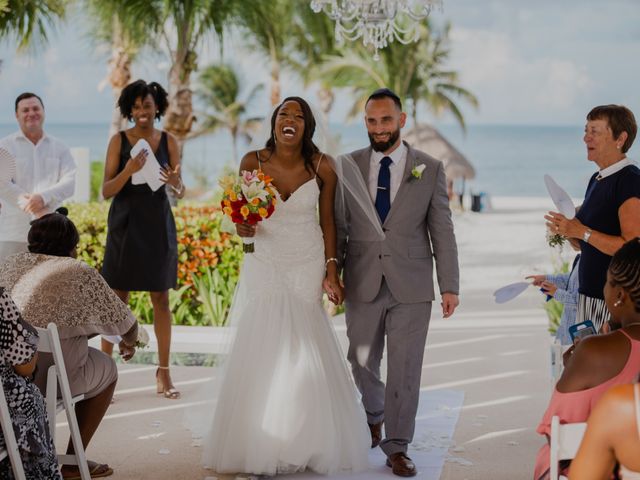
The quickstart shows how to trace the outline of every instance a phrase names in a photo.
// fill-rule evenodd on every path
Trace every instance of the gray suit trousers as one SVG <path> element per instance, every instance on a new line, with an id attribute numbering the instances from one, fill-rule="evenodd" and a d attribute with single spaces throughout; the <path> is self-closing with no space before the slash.
<path id="1" fill-rule="evenodd" d="M 356 384 L 363 397 L 363 401 L 369 423 L 385 422 L 385 437 L 380 446 L 387 456 L 395 453 L 407 451 L 407 446 L 413 439 L 420 389 L 422 365 L 431 310 L 431 302 L 411 303 L 400 303 L 395 300 L 383 279 L 379 294 L 370 302 L 346 301 L 346 321 L 349 344 L 348 359 L 351 365 Z M 380 375 L 380 366 L 385 344 L 385 334 L 387 343 L 387 376 L 386 389 Z"/>

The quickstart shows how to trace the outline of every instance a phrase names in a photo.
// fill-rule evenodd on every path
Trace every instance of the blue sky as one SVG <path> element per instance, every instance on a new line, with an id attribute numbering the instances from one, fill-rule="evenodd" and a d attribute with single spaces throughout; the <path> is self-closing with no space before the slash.
<path id="1" fill-rule="evenodd" d="M 462 108 L 470 124 L 499 124 L 580 125 L 591 106 L 606 103 L 623 103 L 640 116 L 640 61 L 640 1 L 634 0 L 444 0 L 444 11 L 431 13 L 434 23 L 452 22 L 452 67 L 460 72 L 461 84 L 477 95 L 480 101 L 480 109 Z M 105 75 L 108 52 L 97 49 L 86 37 L 87 20 L 73 16 L 52 35 L 49 45 L 30 55 L 16 55 L 10 42 L 0 45 L 0 57 L 3 61 L 0 77 L 0 123 L 14 122 L 13 101 L 20 92 L 30 90 L 41 94 L 45 100 L 48 123 L 97 123 L 109 121 L 113 101 L 109 86 L 99 91 L 98 87 Z M 236 39 L 229 39 L 224 55 L 246 71 L 246 82 L 268 81 L 268 64 L 242 51 Z M 134 77 L 158 80 L 166 85 L 167 59 L 160 54 L 149 54 L 133 68 Z M 341 93 L 330 119 L 339 123 L 350 105 L 348 93 Z M 302 93 L 301 82 L 292 75 L 283 73 L 283 95 Z M 199 55 L 203 64 L 216 58 L 217 44 L 212 40 Z M 253 107 L 263 113 L 269 109 L 266 96 Z M 305 94 L 313 101 L 316 96 L 312 87 Z"/>

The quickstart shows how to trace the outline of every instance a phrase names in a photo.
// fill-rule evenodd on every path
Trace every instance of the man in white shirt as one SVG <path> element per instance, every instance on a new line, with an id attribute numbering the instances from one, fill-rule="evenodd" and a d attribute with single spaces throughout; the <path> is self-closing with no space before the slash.
<path id="1" fill-rule="evenodd" d="M 0 148 L 5 149 L 15 158 L 16 172 L 12 181 L 0 185 L 0 201 L 2 205 L 2 211 L 0 215 L 0 260 L 11 254 L 27 250 L 27 236 L 31 220 L 53 211 L 74 194 L 76 166 L 69 149 L 60 141 L 46 134 L 43 129 L 45 117 L 43 102 L 39 96 L 27 92 L 18 96 L 15 102 L 15 113 L 20 130 L 0 140 Z"/>

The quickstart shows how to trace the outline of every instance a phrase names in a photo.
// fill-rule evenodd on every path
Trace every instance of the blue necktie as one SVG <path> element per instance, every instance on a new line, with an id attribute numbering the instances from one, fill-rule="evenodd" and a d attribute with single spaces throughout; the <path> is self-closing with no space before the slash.
<path id="1" fill-rule="evenodd" d="M 384 222 L 390 210 L 391 205 L 390 192 L 390 171 L 389 167 L 392 162 L 390 157 L 384 156 L 380 162 L 380 168 L 378 178 L 377 193 L 376 195 L 375 206 L 382 223 Z"/>

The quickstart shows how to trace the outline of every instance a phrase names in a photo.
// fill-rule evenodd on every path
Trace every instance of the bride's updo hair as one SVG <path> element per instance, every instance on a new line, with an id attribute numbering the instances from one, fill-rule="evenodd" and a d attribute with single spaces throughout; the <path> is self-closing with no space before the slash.
<path id="1" fill-rule="evenodd" d="M 29 252 L 63 257 L 69 257 L 79 242 L 79 235 L 76 227 L 72 221 L 67 218 L 67 209 L 62 207 L 57 210 L 53 213 L 45 215 L 31 222 L 31 227 L 28 234 L 28 248 Z"/>
<path id="2" fill-rule="evenodd" d="M 305 168 L 313 173 L 313 158 L 314 154 L 318 153 L 319 149 L 312 140 L 316 127 L 316 122 L 310 106 L 302 97 L 292 96 L 284 99 L 275 109 L 271 118 L 271 129 L 270 136 L 265 146 L 272 152 L 274 151 L 276 146 L 275 129 L 276 118 L 280 109 L 286 102 L 293 101 L 299 104 L 303 113 L 305 127 L 302 142 L 302 154 L 304 161 Z"/>

